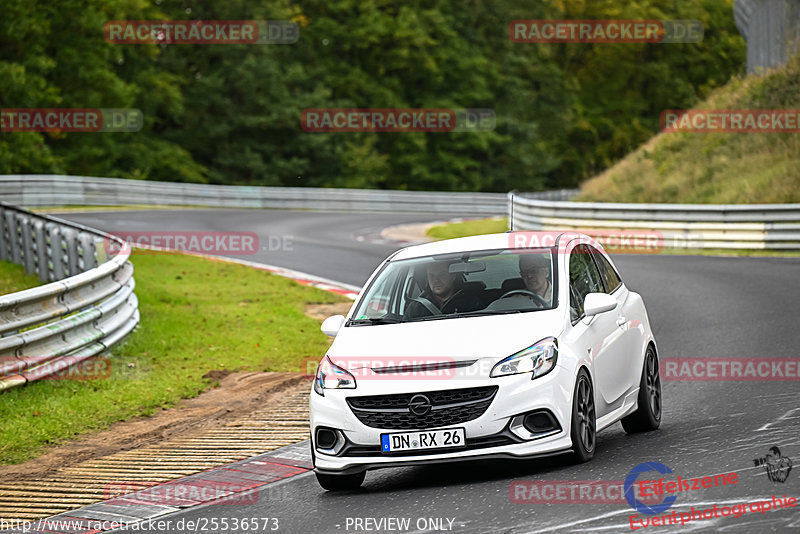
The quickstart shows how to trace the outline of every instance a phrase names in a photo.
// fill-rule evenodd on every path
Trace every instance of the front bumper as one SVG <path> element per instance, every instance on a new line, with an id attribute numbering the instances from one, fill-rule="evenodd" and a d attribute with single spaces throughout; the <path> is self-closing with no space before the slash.
<path id="1" fill-rule="evenodd" d="M 530 373 L 503 377 L 462 380 L 394 380 L 362 381 L 355 390 L 325 390 L 324 398 L 312 390 L 310 403 L 311 413 L 312 447 L 317 471 L 344 474 L 379 468 L 484 458 L 520 458 L 551 455 L 571 450 L 569 431 L 571 409 L 572 379 L 568 370 L 558 366 L 551 373 L 531 381 Z M 369 427 L 361 422 L 354 414 L 347 402 L 346 398 L 399 393 L 422 393 L 450 389 L 473 388 L 483 386 L 498 386 L 497 392 L 485 412 L 475 419 L 438 426 L 427 430 L 455 427 L 464 427 L 467 443 L 465 447 L 414 453 L 382 453 L 380 449 L 381 434 L 416 430 Z M 561 429 L 538 437 L 521 436 L 511 430 L 511 423 L 517 416 L 537 410 L 548 410 Z M 345 445 L 332 454 L 319 450 L 314 439 L 318 427 L 326 427 L 340 431 L 345 440 Z"/>

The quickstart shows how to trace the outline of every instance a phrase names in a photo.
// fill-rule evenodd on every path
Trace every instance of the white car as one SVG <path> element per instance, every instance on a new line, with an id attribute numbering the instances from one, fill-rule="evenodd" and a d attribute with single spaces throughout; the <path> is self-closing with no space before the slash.
<path id="1" fill-rule="evenodd" d="M 620 420 L 627 433 L 658 429 L 662 411 L 657 349 L 642 297 L 626 287 L 609 257 L 592 237 L 576 233 L 511 232 L 441 241 L 404 248 L 387 258 L 369 279 L 347 316 L 328 317 L 321 329 L 335 340 L 317 368 L 310 399 L 312 456 L 318 481 L 327 490 L 354 489 L 361 485 L 368 469 L 481 458 L 526 458 L 572 451 L 577 462 L 589 461 L 595 452 L 596 433 Z"/>

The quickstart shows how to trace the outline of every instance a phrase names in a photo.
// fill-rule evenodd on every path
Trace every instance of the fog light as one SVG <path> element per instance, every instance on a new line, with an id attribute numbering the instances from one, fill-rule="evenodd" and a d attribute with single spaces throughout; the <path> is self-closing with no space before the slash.
<path id="1" fill-rule="evenodd" d="M 341 451 L 345 444 L 345 439 L 340 430 L 323 427 L 319 427 L 316 431 L 315 438 L 315 448 L 319 451 L 326 454 L 335 455 Z"/>
<path id="2" fill-rule="evenodd" d="M 539 411 L 525 415 L 523 421 L 523 426 L 532 433 L 536 434 L 539 433 L 549 432 L 553 430 L 557 427 L 557 423 L 552 418 L 548 411 Z"/>
<path id="3" fill-rule="evenodd" d="M 515 434 L 521 438 L 527 440 L 536 439 L 555 434 L 562 430 L 556 419 L 550 411 L 542 409 L 516 416 L 511 421 L 508 428 Z"/>

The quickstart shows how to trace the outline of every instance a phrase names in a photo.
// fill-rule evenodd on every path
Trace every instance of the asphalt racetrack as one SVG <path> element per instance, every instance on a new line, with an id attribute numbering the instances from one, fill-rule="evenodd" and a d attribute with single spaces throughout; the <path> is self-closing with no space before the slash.
<path id="1" fill-rule="evenodd" d="M 253 505 L 206 505 L 175 513 L 166 519 L 237 518 L 277 518 L 278 532 L 445 532 L 468 533 L 511 532 L 630 532 L 633 526 L 644 532 L 800 532 L 800 505 L 771 511 L 748 506 L 745 514 L 730 513 L 730 507 L 777 497 L 800 497 L 800 380 L 679 381 L 662 376 L 664 414 L 659 431 L 628 437 L 617 423 L 599 434 L 595 458 L 587 464 L 572 465 L 569 456 L 523 461 L 488 460 L 407 468 L 393 468 L 369 472 L 361 491 L 326 494 L 311 472 L 268 486 Z M 616 255 L 614 259 L 627 286 L 644 296 L 662 360 L 678 358 L 798 358 L 800 343 L 800 258 L 748 258 L 653 255 Z M 68 214 L 58 216 L 118 234 L 130 231 L 199 231 L 256 232 L 263 250 L 241 258 L 293 269 L 360 286 L 380 261 L 399 246 L 392 242 L 375 242 L 384 226 L 443 218 L 424 214 L 367 214 L 264 210 L 157 210 Z M 736 472 L 738 477 L 734 484 L 682 492 L 668 513 L 680 514 L 714 507 L 729 509 L 729 516 L 687 521 L 685 525 L 644 527 L 643 523 L 631 523 L 631 515 L 642 521 L 651 517 L 635 511 L 625 502 L 570 499 L 569 491 L 555 492 L 566 481 L 623 481 L 633 468 L 644 462 L 659 462 L 671 468 L 667 481 Z M 795 465 L 782 482 L 768 479 L 766 468 L 754 464 L 774 446 Z M 292 249 L 269 250 L 269 236 L 291 236 Z M 530 485 L 518 481 L 535 481 L 542 494 L 529 493 Z M 228 532 L 265 532 L 260 523 L 258 529 L 224 530 Z M 606 497 L 621 499 L 613 490 Z"/>

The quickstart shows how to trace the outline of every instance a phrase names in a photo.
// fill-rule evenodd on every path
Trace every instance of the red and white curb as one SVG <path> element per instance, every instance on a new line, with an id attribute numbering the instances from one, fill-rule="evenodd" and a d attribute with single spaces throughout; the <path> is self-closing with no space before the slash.
<path id="1" fill-rule="evenodd" d="M 264 270 L 276 275 L 292 279 L 298 283 L 341 295 L 346 297 L 352 300 L 356 299 L 360 291 L 358 287 L 302 272 L 271 265 L 233 258 L 217 256 L 205 255 L 190 253 L 193 255 L 201 256 L 213 260 L 244 265 L 260 270 Z"/>

